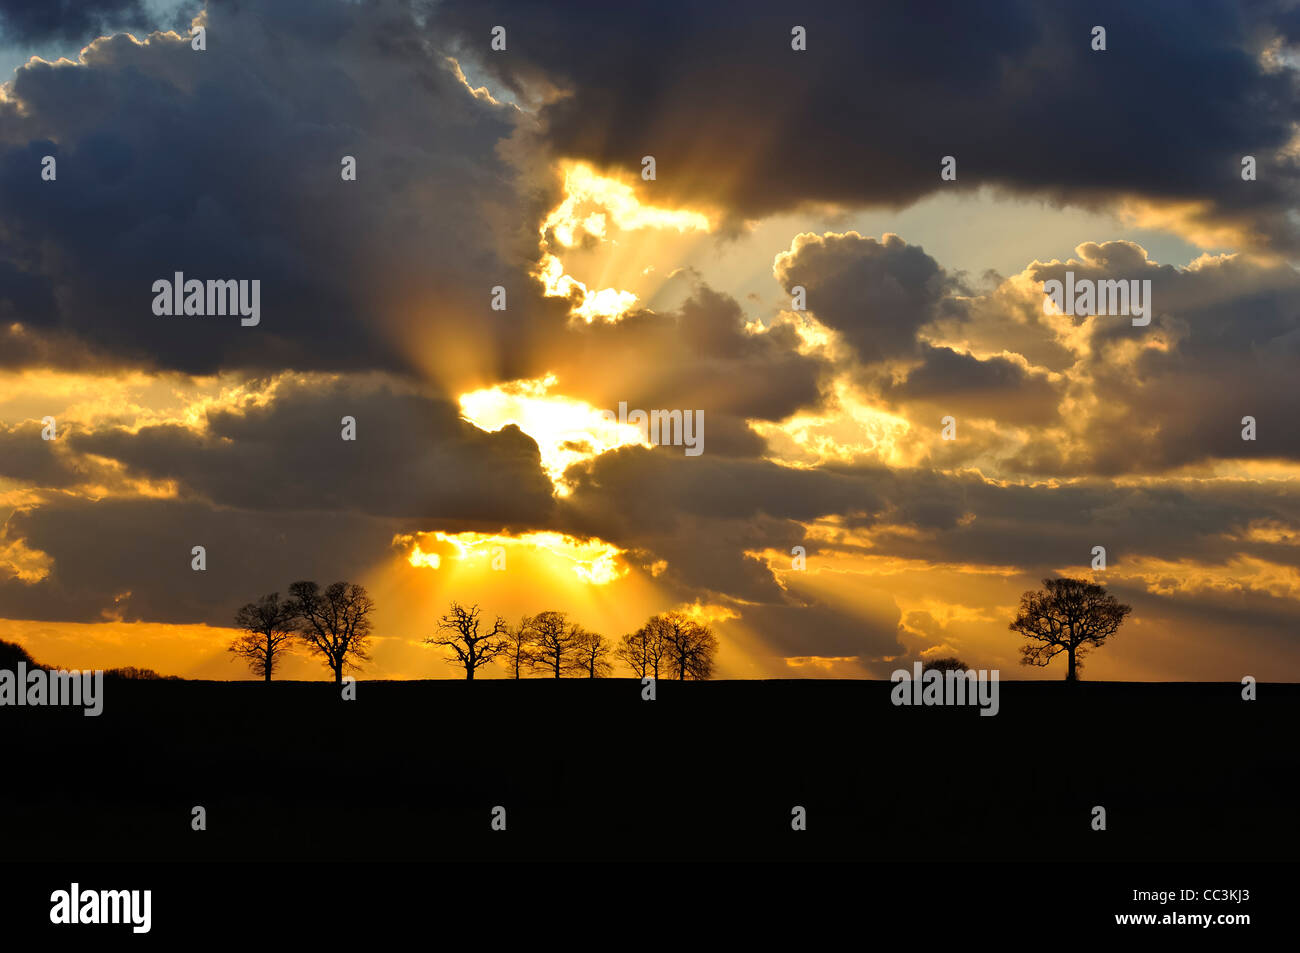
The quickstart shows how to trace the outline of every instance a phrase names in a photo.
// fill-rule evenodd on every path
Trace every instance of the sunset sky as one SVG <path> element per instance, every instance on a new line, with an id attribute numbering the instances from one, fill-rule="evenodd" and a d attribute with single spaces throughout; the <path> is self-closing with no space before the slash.
<path id="1" fill-rule="evenodd" d="M 1022 592 L 1059 573 L 1095 578 L 1135 610 L 1116 637 L 1087 660 L 1085 679 L 1300 680 L 1300 134 L 1300 11 L 1288 3 L 1034 3 L 868 4 L 573 4 L 562 18 L 540 3 L 260 0 L 198 4 L 107 0 L 59 18 L 48 3 L 5 3 L 0 26 L 0 636 L 62 667 L 144 666 L 189 678 L 250 678 L 228 649 L 237 607 L 300 579 L 362 582 L 377 603 L 371 678 L 455 677 L 439 650 L 421 644 L 453 598 L 507 619 L 555 608 L 614 642 L 656 612 L 682 608 L 715 627 L 719 677 L 882 677 L 913 659 L 953 655 L 1009 678 L 1062 678 L 1065 664 L 1025 669 L 1009 624 Z M 260 280 L 261 323 L 245 328 L 237 316 L 155 316 L 151 286 L 173 277 Z M 1043 283 L 1064 277 L 1151 281 L 1153 320 L 1045 313 Z M 694 457 L 602 417 L 619 407 L 703 411 L 703 452 Z M 299 653 L 283 677 L 331 678 L 320 661 Z M 191 23 L 206 28 L 206 50 L 191 49 Z M 193 546 L 206 547 L 207 571 L 191 570 Z M 793 26 L 806 26 L 807 50 L 791 50 Z M 1107 50 L 1092 50 L 1093 26 L 1107 28 Z M 1107 569 L 1091 570 L 1093 546 L 1106 547 Z M 940 178 L 942 157 L 956 158 L 956 181 Z M 1257 440 L 1242 440 L 1242 417 L 1257 419 Z M 506 27 L 506 50 L 491 50 L 493 26 Z M 356 441 L 341 439 L 342 417 L 356 418 Z M 57 179 L 41 180 L 44 156 L 56 157 Z M 356 181 L 340 176 L 342 157 L 356 158 Z"/>

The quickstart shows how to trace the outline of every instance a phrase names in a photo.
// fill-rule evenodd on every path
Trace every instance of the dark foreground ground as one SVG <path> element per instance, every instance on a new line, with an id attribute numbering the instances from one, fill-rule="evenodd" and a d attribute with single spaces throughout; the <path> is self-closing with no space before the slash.
<path id="1" fill-rule="evenodd" d="M 149 859 L 838 858 L 872 860 L 1283 860 L 1300 856 L 1300 823 L 1295 791 L 1300 685 L 1260 685 L 1258 701 L 1244 702 L 1236 684 L 1002 683 L 999 715 L 979 718 L 977 709 L 893 707 L 888 682 L 810 681 L 660 683 L 656 701 L 642 701 L 639 681 L 360 682 L 357 701 L 343 702 L 331 683 L 112 682 L 99 719 L 68 710 L 0 708 L 0 735 L 7 769 L 0 784 L 0 832 L 6 860 Z M 807 831 L 791 831 L 793 806 L 807 808 Z M 193 806 L 207 808 L 207 831 L 191 830 Z M 1106 807 L 1107 831 L 1091 830 L 1093 806 Z M 506 807 L 507 831 L 489 827 L 495 805 Z"/>

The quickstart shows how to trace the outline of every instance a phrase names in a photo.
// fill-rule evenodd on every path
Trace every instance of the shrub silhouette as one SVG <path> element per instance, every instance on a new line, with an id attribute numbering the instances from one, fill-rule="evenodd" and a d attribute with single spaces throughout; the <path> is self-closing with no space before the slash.
<path id="1" fill-rule="evenodd" d="M 107 670 L 103 673 L 106 679 L 138 680 L 146 681 L 159 680 L 180 680 L 179 676 L 164 676 L 151 669 L 132 666 L 126 666 Z"/>
<path id="2" fill-rule="evenodd" d="M 20 645 L 6 641 L 0 639 L 0 669 L 15 670 L 20 662 L 24 663 L 28 669 L 45 667 L 35 662 L 31 655 Z"/>

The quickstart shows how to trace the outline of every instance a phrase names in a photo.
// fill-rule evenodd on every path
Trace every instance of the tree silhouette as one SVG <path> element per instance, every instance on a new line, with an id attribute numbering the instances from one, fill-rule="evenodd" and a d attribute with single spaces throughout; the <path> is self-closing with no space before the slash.
<path id="1" fill-rule="evenodd" d="M 311 652 L 320 655 L 333 672 L 336 684 L 341 684 L 344 668 L 358 668 L 360 662 L 369 660 L 366 645 L 373 625 L 369 617 L 375 606 L 363 586 L 341 582 L 332 583 L 323 592 L 313 581 L 297 581 L 290 586 L 291 604 L 299 619 L 298 636 Z"/>
<path id="2" fill-rule="evenodd" d="M 634 633 L 623 636 L 615 653 L 640 679 L 651 675 L 657 680 L 660 675 L 660 667 L 667 654 L 667 646 L 663 638 L 663 626 L 654 617 Z"/>
<path id="3" fill-rule="evenodd" d="M 280 601 L 278 593 L 273 593 L 242 606 L 235 614 L 235 624 L 245 632 L 235 639 L 228 650 L 247 662 L 252 672 L 270 682 L 283 654 L 287 653 L 297 631 L 298 617 L 290 600 Z"/>
<path id="4" fill-rule="evenodd" d="M 675 672 L 678 680 L 711 678 L 714 660 L 718 647 L 717 639 L 708 627 L 697 622 L 681 612 L 669 612 L 656 617 L 647 624 L 652 624 L 660 630 L 666 649 L 666 654 L 670 672 Z"/>
<path id="5" fill-rule="evenodd" d="M 559 678 L 576 665 L 580 642 L 580 627 L 569 622 L 565 613 L 547 610 L 529 618 L 527 624 L 529 638 L 533 646 L 533 664 L 554 674 L 554 678 Z"/>
<path id="6" fill-rule="evenodd" d="M 590 678 L 604 677 L 611 671 L 612 666 L 608 659 L 610 647 L 606 639 L 598 634 L 578 627 L 578 638 L 575 656 L 575 667 L 581 670 Z"/>
<path id="7" fill-rule="evenodd" d="M 968 667 L 965 662 L 955 657 L 945 657 L 922 662 L 924 670 L 932 670 L 941 672 L 954 671 L 967 671 Z"/>
<path id="8" fill-rule="evenodd" d="M 450 648 L 455 654 L 448 659 L 457 661 L 464 667 L 467 680 L 474 680 L 476 669 L 489 663 L 509 649 L 508 626 L 503 618 L 497 616 L 490 631 L 480 633 L 480 610 L 477 604 L 466 608 L 453 601 L 448 612 L 440 620 L 439 631 L 447 634 L 425 638 L 424 643 Z"/>
<path id="9" fill-rule="evenodd" d="M 521 677 L 523 669 L 532 667 L 535 663 L 532 638 L 529 628 L 529 617 L 525 616 L 517 626 L 507 628 L 504 633 L 505 648 L 500 657 L 513 678 L 517 680 Z"/>
<path id="10" fill-rule="evenodd" d="M 1023 665 L 1046 666 L 1060 652 L 1068 653 L 1067 681 L 1075 681 L 1084 656 L 1114 634 L 1132 609 L 1120 603 L 1101 586 L 1081 579 L 1065 577 L 1044 580 L 1044 589 L 1025 592 L 1022 596 L 1018 615 L 1008 627 L 1031 641 L 1021 647 Z"/>

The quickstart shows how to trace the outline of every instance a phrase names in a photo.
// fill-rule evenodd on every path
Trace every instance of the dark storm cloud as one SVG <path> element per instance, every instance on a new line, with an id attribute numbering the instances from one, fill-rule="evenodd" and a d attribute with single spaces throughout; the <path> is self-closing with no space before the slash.
<path id="1" fill-rule="evenodd" d="M 719 204 L 742 218 L 759 217 L 812 200 L 900 207 L 937 190 L 992 184 L 1088 205 L 1133 193 L 1164 199 L 1207 198 L 1210 219 L 1252 222 L 1275 239 L 1293 243 L 1297 232 L 1283 212 L 1296 192 L 1296 166 L 1271 158 L 1292 137 L 1294 83 L 1291 72 L 1268 70 L 1257 54 L 1278 30 L 1293 32 L 1294 16 L 1281 4 L 1122 2 L 1047 4 L 1020 2 L 927 4 L 922 15 L 910 4 L 759 3 L 576 4 L 564 18 L 536 3 L 453 0 L 435 5 L 434 23 L 457 34 L 462 54 L 517 91 L 550 83 L 571 94 L 548 102 L 540 113 L 555 152 L 638 171 L 642 155 L 656 156 L 659 175 L 650 192 L 686 202 Z M 1240 158 L 1257 155 L 1265 171 L 1254 184 L 1240 180 Z M 490 29 L 497 23 L 508 26 L 509 52 L 489 52 Z M 940 157 L 958 158 L 958 182 L 940 181 Z M 1090 46 L 1093 25 L 1107 28 L 1107 51 L 1095 53 Z M 791 51 L 791 28 L 807 27 L 807 52 Z"/>
<path id="2" fill-rule="evenodd" d="M 392 555 L 391 539 L 400 529 L 399 522 L 346 513 L 241 511 L 176 500 L 89 500 L 63 498 L 12 515 L 6 528 L 8 537 L 25 538 L 29 546 L 54 557 L 49 577 L 33 584 L 0 577 L 0 617 L 79 622 L 101 621 L 110 615 L 124 620 L 230 625 L 234 608 L 264 592 L 277 589 L 283 593 L 295 579 L 312 578 L 323 583 L 355 578 Z M 193 570 L 191 549 L 198 544 L 206 547 L 206 572 Z"/>
<path id="3" fill-rule="evenodd" d="M 197 496 L 216 505 L 253 510 L 327 510 L 384 516 L 440 520 L 440 526 L 491 529 L 546 523 L 552 506 L 552 486 L 542 471 L 537 444 L 512 425 L 488 434 L 460 418 L 456 405 L 439 399 L 393 392 L 387 388 L 342 382 L 282 384 L 269 404 L 210 412 L 204 432 L 177 425 L 146 426 L 134 433 L 119 428 L 70 437 L 74 450 L 119 461 L 133 474 L 156 480 L 176 480 L 186 496 Z M 342 417 L 356 420 L 356 441 L 342 440 Z"/>
<path id="4" fill-rule="evenodd" d="M 149 25 L 151 18 L 140 0 L 0 0 L 0 41 L 12 44 L 25 43 L 41 43 L 54 40 L 84 43 L 110 30 L 136 28 Z"/>
<path id="5" fill-rule="evenodd" d="M 540 198 L 516 193 L 516 173 L 497 148 L 514 130 L 514 109 L 474 98 L 435 51 L 403 3 L 383 0 L 365 4 L 294 2 L 209 5 L 207 51 L 195 52 L 187 40 L 155 34 L 145 46 L 122 34 L 94 44 L 81 67 L 34 64 L 19 70 L 0 109 L 0 302 L 0 352 L 19 337 L 8 322 L 21 322 L 26 338 L 71 334 L 104 359 L 205 373 L 221 368 L 410 368 L 420 363 L 410 344 L 418 333 L 430 349 L 467 334 L 506 348 L 526 331 L 529 318 L 522 290 L 509 316 L 488 309 L 491 287 L 526 288 L 527 247 L 518 243 Z M 261 324 L 248 328 L 232 317 L 156 317 L 152 284 L 178 271 L 195 279 L 258 279 L 261 283 Z M 57 181 L 40 180 L 42 156 L 57 158 Z M 357 158 L 357 181 L 340 179 L 345 154 Z"/>
<path id="6" fill-rule="evenodd" d="M 905 558 L 984 565 L 1010 565 L 1034 572 L 1075 565 L 1081 572 L 1091 564 L 1093 546 L 1105 546 L 1109 564 L 1121 567 L 1129 555 L 1220 564 L 1245 550 L 1271 562 L 1300 565 L 1300 551 L 1284 542 L 1245 544 L 1238 541 L 1259 520 L 1293 526 L 1300 522 L 1300 500 L 1289 486 L 1240 482 L 1201 484 L 1196 482 L 1122 487 L 1099 481 L 1061 486 L 992 484 L 973 476 L 914 475 L 900 477 L 899 486 L 907 487 L 896 511 L 882 513 L 880 524 L 900 523 L 903 532 L 884 524 L 874 539 L 882 551 Z M 908 508 L 914 500 L 925 500 L 925 509 Z M 920 536 L 908 529 L 926 530 Z"/>

